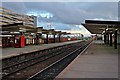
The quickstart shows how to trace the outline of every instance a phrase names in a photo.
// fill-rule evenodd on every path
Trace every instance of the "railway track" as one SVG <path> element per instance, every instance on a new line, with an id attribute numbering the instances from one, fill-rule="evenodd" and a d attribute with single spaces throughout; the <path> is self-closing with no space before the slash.
<path id="1" fill-rule="evenodd" d="M 56 76 L 66 67 L 68 67 L 66 66 L 70 64 L 69 63 L 75 59 L 80 53 L 82 51 L 88 46 L 88 44 L 84 44 L 86 45 L 80 47 L 73 51 L 69 54 L 67 55 L 55 62 L 50 65 L 37 73 L 28 78 L 27 80 L 39 80 L 37 79 L 42 80 L 51 80 L 55 79 Z"/>
<path id="2" fill-rule="evenodd" d="M 18 61 L 16 62 L 12 62 L 14 63 L 10 65 L 6 65 L 2 68 L 2 72 L 6 74 L 2 74 L 2 79 L 5 80 L 17 78 L 31 79 L 31 76 L 39 71 L 43 71 L 49 67 L 51 65 L 56 63 L 56 61 L 58 61 L 62 59 L 64 57 L 73 53 L 73 52 L 76 53 L 81 53 L 79 52 L 83 49 L 82 45 L 85 44 L 86 44 L 87 46 L 88 42 L 80 42 L 76 43 L 63 46 L 58 47 L 51 50 L 48 50 L 42 51 L 42 53 L 37 56 L 31 56 L 30 54 L 29 58 L 28 56 L 24 56 L 27 58 L 19 62 Z M 31 54 L 33 55 L 35 55 L 35 53 Z M 79 50 L 79 51 L 77 50 L 78 48 Z"/>
<path id="3" fill-rule="evenodd" d="M 56 50 L 61 49 L 69 45 L 63 45 L 65 46 L 60 46 L 53 48 L 46 49 L 38 51 L 30 52 L 29 54 L 25 53 L 21 55 L 17 56 L 14 56 L 10 58 L 6 58 L 2 60 L 3 65 L 2 63 L 3 68 L 5 68 L 9 66 L 13 66 L 11 65 L 19 63 L 26 61 L 24 60 L 28 60 L 39 57 L 39 56 L 43 56 L 47 54 L 49 54 L 56 51 Z"/>

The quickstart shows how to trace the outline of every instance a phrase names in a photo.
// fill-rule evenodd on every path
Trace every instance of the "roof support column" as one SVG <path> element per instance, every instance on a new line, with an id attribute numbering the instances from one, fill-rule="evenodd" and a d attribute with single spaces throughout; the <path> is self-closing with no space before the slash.
<path id="1" fill-rule="evenodd" d="M 36 33 L 36 40 L 35 44 L 38 45 L 39 43 L 39 34 Z"/>
<path id="2" fill-rule="evenodd" d="M 54 36 L 54 44 L 56 40 L 55 39 L 55 34 L 53 34 Z"/>
<path id="3" fill-rule="evenodd" d="M 106 40 L 107 39 L 106 41 L 108 42 L 106 42 L 109 46 L 109 34 L 105 35 L 107 36 Z"/>
<path id="4" fill-rule="evenodd" d="M 104 34 L 104 42 L 106 45 L 106 34 Z"/>
<path id="5" fill-rule="evenodd" d="M 60 39 L 61 35 L 59 33 L 59 41 L 60 43 Z"/>
<path id="6" fill-rule="evenodd" d="M 117 49 L 117 30 L 115 30 L 114 35 L 114 48 Z"/>
<path id="7" fill-rule="evenodd" d="M 46 44 L 48 44 L 48 34 L 46 34 Z"/>

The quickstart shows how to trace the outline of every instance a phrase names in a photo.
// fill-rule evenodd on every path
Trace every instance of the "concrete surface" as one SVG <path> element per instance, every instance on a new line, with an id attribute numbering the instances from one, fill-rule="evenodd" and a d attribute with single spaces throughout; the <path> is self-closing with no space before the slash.
<path id="1" fill-rule="evenodd" d="M 8 48 L 2 48 L 2 52 L 0 54 L 0 59 L 3 58 L 1 59 L 5 58 L 18 55 L 26 53 L 33 51 L 41 50 L 46 49 L 53 47 L 54 47 L 67 44 L 79 42 L 81 41 L 79 40 L 75 41 L 70 41 L 66 42 L 54 43 L 46 44 L 34 45 L 26 46 L 23 48 L 12 48 L 14 47 Z"/>
<path id="2" fill-rule="evenodd" d="M 80 55 L 68 65 L 69 66 L 65 68 L 56 78 L 118 78 L 118 50 L 116 49 L 113 48 L 115 47 L 111 47 L 106 45 L 100 44 L 100 40 L 97 45 L 97 41 L 94 41 L 87 50 L 83 52 L 83 55 Z"/>

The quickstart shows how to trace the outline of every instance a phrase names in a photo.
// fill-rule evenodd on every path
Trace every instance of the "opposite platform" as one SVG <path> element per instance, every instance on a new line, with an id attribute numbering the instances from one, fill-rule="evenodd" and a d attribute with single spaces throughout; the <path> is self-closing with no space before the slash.
<path id="1" fill-rule="evenodd" d="M 100 44 L 102 43 L 97 44 L 96 40 L 95 42 L 94 40 L 87 50 L 84 51 L 82 55 L 80 55 L 61 72 L 56 78 L 118 78 L 118 50 L 106 45 Z"/>
<path id="2" fill-rule="evenodd" d="M 79 42 L 82 40 L 78 40 L 76 41 L 72 41 L 57 43 L 43 44 L 38 45 L 34 45 L 26 46 L 23 48 L 2 48 L 2 53 L 0 53 L 1 57 L 0 55 L 0 59 L 3 58 L 1 59 L 6 58 L 13 56 L 16 56 L 22 54 L 31 52 L 41 50 L 50 48 L 59 46 L 63 45 L 68 44 Z"/>

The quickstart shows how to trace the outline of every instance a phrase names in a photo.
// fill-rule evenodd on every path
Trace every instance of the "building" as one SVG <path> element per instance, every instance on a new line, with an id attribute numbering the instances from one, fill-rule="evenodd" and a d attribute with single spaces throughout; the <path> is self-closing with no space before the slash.
<path id="1" fill-rule="evenodd" d="M 19 14 L 10 10 L 6 9 L 2 7 L 0 7 L 0 22 L 1 24 L 0 25 L 3 26 L 12 24 L 23 23 L 24 27 L 25 26 L 37 27 L 36 25 L 36 21 L 35 23 L 34 20 L 35 18 L 32 16 L 25 15 L 23 14 Z"/>
<path id="2" fill-rule="evenodd" d="M 63 38 L 59 36 L 63 35 L 68 34 L 60 31 L 51 30 L 53 29 L 47 30 L 42 28 L 44 27 L 37 27 L 37 17 L 35 16 L 30 16 L 22 14 L 17 13 L 13 11 L 6 9 L 2 7 L 0 7 L 0 21 L 1 31 L 0 33 L 3 35 L 0 35 L 0 40 L 1 38 L 0 45 L 2 47 L 23 47 L 27 45 L 35 45 L 41 43 L 47 43 L 45 44 L 65 41 L 67 41 L 67 39 L 65 40 L 60 38 Z M 42 38 L 42 34 L 44 34 L 47 36 L 44 38 Z M 51 37 L 50 39 L 49 35 L 53 35 L 52 39 Z"/>
<path id="3" fill-rule="evenodd" d="M 34 34 L 37 30 L 36 31 L 37 25 L 36 26 L 37 22 L 34 20 L 38 18 L 34 16 L 23 15 L 25 14 L 20 14 L 15 12 L 2 7 L 0 7 L 0 21 L 1 31 L 2 37 L 1 35 L 2 41 L 2 43 L 1 42 L 0 45 L 2 44 L 3 46 L 4 47 L 14 46 L 15 45 L 14 43 L 21 43 L 22 45 L 22 42 L 25 43 L 25 42 L 30 44 L 33 43 L 31 44 L 35 43 L 34 39 L 33 39 L 35 35 L 35 33 L 33 36 L 33 32 Z M 21 38 L 23 35 L 26 40 L 24 42 L 24 38 L 21 42 L 21 40 L 18 39 L 22 39 Z M 13 43 L 11 43 L 12 41 Z"/>

